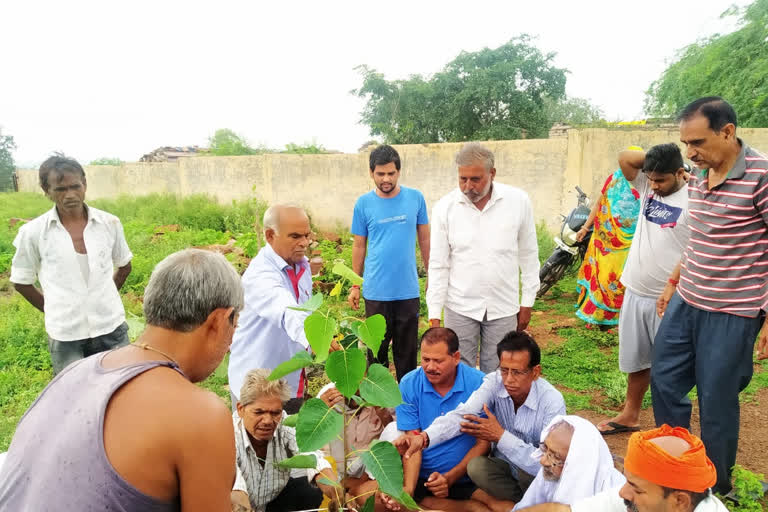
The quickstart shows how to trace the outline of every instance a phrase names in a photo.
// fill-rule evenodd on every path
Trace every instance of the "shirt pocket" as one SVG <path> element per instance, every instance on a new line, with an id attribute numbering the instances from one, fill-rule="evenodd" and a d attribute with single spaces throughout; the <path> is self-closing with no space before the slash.
<path id="1" fill-rule="evenodd" d="M 517 254 L 518 250 L 518 235 L 520 227 L 519 219 L 504 218 L 498 223 L 493 226 L 486 235 L 489 237 L 489 246 L 495 254 L 506 254 L 508 255 Z"/>
<path id="2" fill-rule="evenodd" d="M 86 246 L 88 253 L 89 264 L 91 271 L 99 275 L 107 274 L 111 276 L 114 266 L 112 256 L 114 240 L 107 230 L 100 227 L 98 230 L 90 230 L 84 235 L 86 238 Z"/>

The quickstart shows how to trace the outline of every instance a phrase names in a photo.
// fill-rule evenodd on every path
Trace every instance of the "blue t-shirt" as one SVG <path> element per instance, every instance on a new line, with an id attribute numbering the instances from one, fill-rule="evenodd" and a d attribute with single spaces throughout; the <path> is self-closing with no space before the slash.
<path id="1" fill-rule="evenodd" d="M 444 396 L 439 395 L 428 380 L 422 368 L 418 368 L 405 375 L 400 382 L 400 388 L 404 403 L 396 408 L 397 428 L 403 431 L 418 429 L 424 430 L 430 426 L 435 419 L 455 409 L 469 398 L 482 384 L 485 374 L 479 370 L 470 367 L 463 362 L 458 364 L 456 377 L 453 388 Z M 476 439 L 468 434 L 463 433 L 453 438 L 423 450 L 420 478 L 427 479 L 432 472 L 445 473 L 459 464 L 466 454 L 476 444 Z M 469 481 L 466 474 L 459 482 Z"/>
<path id="2" fill-rule="evenodd" d="M 417 190 L 401 186 L 398 195 L 392 198 L 382 198 L 372 191 L 360 197 L 355 204 L 351 229 L 352 234 L 367 237 L 367 249 L 364 270 L 363 297 L 370 300 L 389 301 L 419 298 L 420 294 L 415 257 L 417 225 L 428 224 L 427 208 L 423 195 Z"/>

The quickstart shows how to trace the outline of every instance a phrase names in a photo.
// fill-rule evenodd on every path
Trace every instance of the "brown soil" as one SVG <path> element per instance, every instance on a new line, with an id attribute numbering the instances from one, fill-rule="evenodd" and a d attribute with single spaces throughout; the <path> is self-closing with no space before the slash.
<path id="1" fill-rule="evenodd" d="M 764 404 L 768 404 L 768 389 L 761 389 L 755 396 L 754 400 L 741 406 L 739 445 L 737 456 L 737 463 L 756 473 L 768 474 L 768 461 L 765 457 L 768 452 L 768 438 L 765 434 L 765 426 L 768 419 L 768 411 Z M 626 452 L 626 446 L 630 433 L 617 434 L 604 437 L 613 454 L 623 457 Z M 639 426 L 644 430 L 654 428 L 655 424 L 651 407 L 641 411 Z M 568 411 L 583 417 L 596 424 L 608 418 L 593 411 Z M 698 408 L 698 403 L 694 400 L 691 422 L 691 429 L 694 434 L 700 435 Z"/>

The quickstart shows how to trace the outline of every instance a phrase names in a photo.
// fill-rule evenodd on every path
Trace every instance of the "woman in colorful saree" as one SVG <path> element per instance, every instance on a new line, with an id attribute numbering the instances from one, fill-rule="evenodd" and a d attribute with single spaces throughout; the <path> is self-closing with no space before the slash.
<path id="1" fill-rule="evenodd" d="M 608 328 L 618 324 L 619 312 L 623 301 L 624 287 L 619 281 L 635 230 L 640 204 L 638 191 L 625 179 L 620 169 L 608 177 L 586 223 L 578 235 L 579 239 L 585 236 L 590 225 L 594 222 L 594 230 L 577 278 L 577 290 L 579 294 L 576 315 L 589 324 Z"/>

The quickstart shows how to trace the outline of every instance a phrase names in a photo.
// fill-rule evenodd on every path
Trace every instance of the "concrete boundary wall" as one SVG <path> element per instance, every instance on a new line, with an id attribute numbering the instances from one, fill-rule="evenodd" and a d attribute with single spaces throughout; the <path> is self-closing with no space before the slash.
<path id="1" fill-rule="evenodd" d="M 307 208 L 316 224 L 326 227 L 349 226 L 355 199 L 372 188 L 368 167 L 368 153 L 354 154 L 308 155 L 273 154 L 233 157 L 198 157 L 184 158 L 172 163 L 128 163 L 118 166 L 87 166 L 88 198 L 113 198 L 122 195 L 140 195 L 163 193 L 180 195 L 209 194 L 221 202 L 257 197 L 270 203 L 291 202 L 300 204 Z M 626 130 L 585 129 L 569 130 L 567 138 L 539 139 L 486 142 L 495 155 L 498 181 L 524 189 L 531 197 L 537 219 L 552 228 L 560 225 L 559 214 L 569 211 L 575 204 L 574 186 L 579 185 L 596 198 L 606 177 L 617 168 L 616 155 L 631 144 L 646 148 L 664 142 L 680 142 L 677 130 Z M 402 161 L 401 184 L 422 190 L 430 210 L 437 200 L 457 185 L 454 157 L 461 143 L 396 145 Z M 748 144 L 768 153 L 768 129 L 740 129 L 739 134 Z M 19 169 L 19 190 L 40 192 L 37 171 Z"/>

